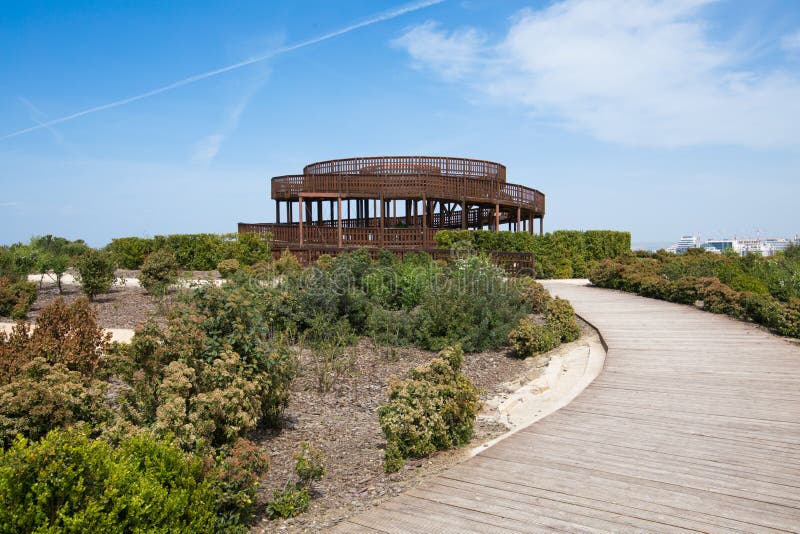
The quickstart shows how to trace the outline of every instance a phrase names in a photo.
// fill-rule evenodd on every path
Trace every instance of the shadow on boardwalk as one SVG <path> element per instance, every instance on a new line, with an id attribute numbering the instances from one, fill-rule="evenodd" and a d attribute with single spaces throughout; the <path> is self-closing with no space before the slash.
<path id="1" fill-rule="evenodd" d="M 665 532 L 692 530 L 711 532 L 800 531 L 800 348 L 750 325 L 688 307 L 570 283 L 549 282 L 550 292 L 571 300 L 577 312 L 598 327 L 609 347 L 604 371 L 577 399 L 561 410 L 421 486 L 337 526 L 337 532 L 534 532 L 648 531 Z"/>

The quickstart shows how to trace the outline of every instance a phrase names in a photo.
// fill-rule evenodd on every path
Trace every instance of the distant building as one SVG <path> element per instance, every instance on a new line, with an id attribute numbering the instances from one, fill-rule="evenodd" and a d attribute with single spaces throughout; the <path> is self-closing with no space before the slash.
<path id="1" fill-rule="evenodd" d="M 689 248 L 698 248 L 698 238 L 695 236 L 683 236 L 675 246 L 675 253 L 681 254 L 685 253 Z"/>
<path id="2" fill-rule="evenodd" d="M 681 254 L 692 248 L 703 248 L 706 252 L 719 253 L 730 251 L 743 256 L 752 253 L 764 256 L 770 256 L 778 252 L 783 252 L 792 244 L 800 244 L 800 237 L 796 235 L 793 240 L 782 238 L 711 239 L 700 243 L 696 236 L 683 236 L 676 245 L 669 247 L 666 251 Z"/>

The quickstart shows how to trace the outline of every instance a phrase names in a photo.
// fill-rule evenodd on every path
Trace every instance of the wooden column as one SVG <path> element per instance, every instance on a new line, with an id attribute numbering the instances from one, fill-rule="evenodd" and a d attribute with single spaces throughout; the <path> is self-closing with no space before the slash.
<path id="1" fill-rule="evenodd" d="M 385 213 L 386 203 L 381 195 L 380 202 L 380 235 L 379 242 L 381 247 L 383 246 L 384 242 Z"/>
<path id="2" fill-rule="evenodd" d="M 423 237 L 422 241 L 423 245 L 423 248 L 427 248 L 427 202 L 425 197 L 423 194 L 422 199 L 422 225 Z"/>
<path id="3" fill-rule="evenodd" d="M 287 221 L 289 224 L 293 223 L 293 203 L 291 200 L 287 202 Z"/>
<path id="4" fill-rule="evenodd" d="M 338 205 L 337 214 L 337 224 L 338 242 L 338 246 L 341 250 L 343 240 L 342 237 L 342 200 L 340 195 L 337 198 Z"/>
<path id="5" fill-rule="evenodd" d="M 324 221 L 323 212 L 323 204 L 322 200 L 317 200 L 317 221 L 320 226 Z"/>
<path id="6" fill-rule="evenodd" d="M 280 224 L 280 201 L 278 200 L 275 201 L 276 209 L 276 224 Z"/>
<path id="7" fill-rule="evenodd" d="M 543 217 L 544 216 L 540 217 L 540 229 L 539 234 L 542 235 L 543 235 Z"/>
<path id="8" fill-rule="evenodd" d="M 494 231 L 497 232 L 499 231 L 499 216 L 500 212 L 499 208 L 499 204 L 495 204 L 494 225 Z"/>
<path id="9" fill-rule="evenodd" d="M 304 220 L 303 211 L 303 198 L 301 195 L 299 198 L 299 243 L 302 247 L 304 243 L 303 228 L 303 218 Z"/>
<path id="10" fill-rule="evenodd" d="M 462 215 L 461 228 L 466 230 L 468 221 L 468 216 L 467 205 L 465 200 L 462 200 L 461 206 L 462 210 Z"/>
<path id="11" fill-rule="evenodd" d="M 520 230 L 521 216 L 521 208 L 519 207 L 517 208 L 517 212 L 516 223 L 515 232 L 519 232 Z"/>

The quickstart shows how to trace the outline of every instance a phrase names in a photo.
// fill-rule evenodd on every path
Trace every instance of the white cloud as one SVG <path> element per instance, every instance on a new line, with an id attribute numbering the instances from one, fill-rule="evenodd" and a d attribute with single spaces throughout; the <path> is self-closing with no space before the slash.
<path id="1" fill-rule="evenodd" d="M 267 81 L 269 75 L 269 71 L 265 71 L 248 89 L 236 102 L 229 110 L 222 126 L 218 132 L 204 137 L 196 144 L 191 158 L 194 163 L 203 164 L 210 164 L 216 157 L 227 138 L 236 130 L 244 112 L 247 108 L 253 99 Z"/>
<path id="2" fill-rule="evenodd" d="M 786 35 L 782 38 L 781 44 L 784 49 L 790 52 L 800 52 L 800 29 L 790 34 Z"/>
<path id="3" fill-rule="evenodd" d="M 393 43 L 407 50 L 415 64 L 431 70 L 446 80 L 460 82 L 501 102 L 523 106 L 540 116 L 553 116 L 567 127 L 606 141 L 635 145 L 674 146 L 711 144 L 756 147 L 800 145 L 800 82 L 795 74 L 777 69 L 767 72 L 751 72 L 740 67 L 747 58 L 736 49 L 710 40 L 700 9 L 711 0 L 566 0 L 541 10 L 523 10 L 513 18 L 507 34 L 495 44 L 472 28 L 448 32 L 429 22 L 411 29 Z"/>
<path id="4" fill-rule="evenodd" d="M 202 163 L 206 164 L 211 162 L 218 154 L 222 144 L 225 140 L 225 136 L 221 134 L 212 134 L 201 139 L 196 145 L 191 159 L 196 163 Z"/>

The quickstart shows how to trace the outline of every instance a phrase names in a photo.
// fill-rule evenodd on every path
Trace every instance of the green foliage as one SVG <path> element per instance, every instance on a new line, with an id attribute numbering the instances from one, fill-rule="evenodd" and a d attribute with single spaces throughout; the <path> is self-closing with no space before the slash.
<path id="1" fill-rule="evenodd" d="M 128 269 L 136 269 L 141 267 L 148 255 L 160 249 L 173 253 L 180 268 L 190 270 L 212 270 L 223 260 L 236 259 L 243 265 L 250 265 L 263 261 L 271 261 L 271 250 L 269 238 L 246 232 L 245 234 L 176 234 L 149 238 L 129 237 L 113 239 L 106 247 L 120 267 Z"/>
<path id="2" fill-rule="evenodd" d="M 154 240 L 145 238 L 135 237 L 114 238 L 105 248 L 111 255 L 113 259 L 121 268 L 128 269 L 137 269 L 142 266 L 146 257 L 154 250 L 155 246 Z"/>
<path id="3" fill-rule="evenodd" d="M 245 524 L 252 514 L 260 479 L 266 475 L 270 466 L 269 459 L 265 451 L 254 443 L 246 439 L 239 438 L 229 450 L 222 452 L 218 455 L 213 473 L 213 487 L 217 496 L 217 503 L 216 508 L 218 529 L 227 532 Z"/>
<path id="4" fill-rule="evenodd" d="M 574 341 L 580 337 L 580 329 L 572 305 L 566 300 L 557 297 L 549 302 L 545 314 L 545 318 L 546 324 L 554 333 L 559 342 L 565 343 Z"/>
<path id="5" fill-rule="evenodd" d="M 205 478 L 202 459 L 184 453 L 177 447 L 142 434 L 126 438 L 114 448 L 105 441 L 90 438 L 86 427 L 52 432 L 37 443 L 20 437 L 5 451 L 0 453 L 0 533 L 31 532 L 212 532 L 216 530 L 215 495 L 211 482 Z"/>
<path id="6" fill-rule="evenodd" d="M 508 338 L 509 345 L 513 348 L 516 355 L 521 358 L 526 358 L 541 353 L 550 351 L 560 344 L 560 339 L 558 334 L 548 325 L 536 323 L 527 318 L 523 318 L 519 322 L 516 328 L 509 333 Z"/>
<path id="7" fill-rule="evenodd" d="M 130 346 L 117 354 L 114 364 L 121 378 L 130 388 L 121 395 L 122 413 L 131 423 L 151 425 L 161 435 L 171 434 L 184 448 L 193 449 L 205 446 L 218 447 L 232 443 L 261 422 L 277 425 L 282 410 L 288 402 L 290 384 L 296 373 L 296 357 L 280 338 L 272 338 L 272 320 L 258 308 L 260 297 L 255 288 L 243 283 L 230 282 L 220 287 L 205 286 L 196 290 L 186 302 L 176 307 L 166 330 L 150 325 L 137 331 Z"/>
<path id="8" fill-rule="evenodd" d="M 178 276 L 178 264 L 174 255 L 166 249 L 159 249 L 149 254 L 143 262 L 139 278 L 141 285 L 152 295 L 162 296 L 166 294 L 170 285 L 174 284 L 177 280 Z"/>
<path id="9" fill-rule="evenodd" d="M 75 371 L 71 371 L 63 364 L 49 364 L 43 357 L 37 357 L 24 364 L 15 379 L 0 387 L 0 443 L 6 448 L 16 436 L 21 435 L 31 439 L 38 439 L 54 428 L 64 427 L 82 422 L 90 423 L 94 427 L 107 420 L 110 415 L 104 401 L 106 383 L 86 377 Z"/>
<path id="10" fill-rule="evenodd" d="M 104 251 L 96 250 L 87 250 L 77 261 L 75 266 L 79 274 L 79 279 L 83 290 L 91 301 L 98 294 L 108 293 L 115 281 L 115 265 L 110 254 Z"/>
<path id="11" fill-rule="evenodd" d="M 274 491 L 272 500 L 267 504 L 267 518 L 272 519 L 294 517 L 308 510 L 311 497 L 309 489 L 313 483 L 321 480 L 325 473 L 323 451 L 304 441 L 299 444 L 299 450 L 294 454 L 295 462 L 295 473 L 297 481 L 288 480 L 281 491 Z"/>
<path id="12" fill-rule="evenodd" d="M 387 469 L 398 469 L 402 464 L 398 458 L 420 458 L 439 450 L 446 449 L 467 443 L 472 436 L 476 414 L 480 407 L 477 390 L 470 379 L 459 372 L 463 359 L 463 351 L 459 345 L 442 350 L 438 357 L 423 365 L 412 370 L 406 379 L 395 381 L 390 385 L 388 402 L 380 407 L 378 413 L 381 427 L 387 440 L 387 454 L 384 464 Z"/>
<path id="13" fill-rule="evenodd" d="M 268 519 L 287 518 L 294 517 L 308 510 L 310 499 L 310 494 L 307 488 L 299 484 L 288 483 L 281 491 L 275 490 L 272 499 L 267 506 L 267 515 Z"/>
<path id="14" fill-rule="evenodd" d="M 229 278 L 241 270 L 241 265 L 238 259 L 227 259 L 220 261 L 217 265 L 217 269 L 223 278 Z"/>
<path id="15" fill-rule="evenodd" d="M 304 441 L 299 444 L 299 451 L 294 454 L 295 462 L 295 471 L 301 483 L 307 485 L 322 479 L 325 473 L 323 451 Z"/>
<path id="16" fill-rule="evenodd" d="M 0 316 L 9 316 L 14 319 L 20 319 L 24 320 L 30 307 L 35 300 L 38 292 L 36 284 L 23 280 L 14 281 L 13 279 L 2 276 L 0 276 Z"/>
<path id="17" fill-rule="evenodd" d="M 578 278 L 587 276 L 591 264 L 607 258 L 615 258 L 630 252 L 631 240 L 630 233 L 624 232 L 593 230 L 587 231 L 576 231 L 562 230 L 540 236 L 523 232 L 495 232 L 483 230 L 443 230 L 436 233 L 437 247 L 455 250 L 463 249 L 488 251 L 530 252 L 534 254 L 538 278 Z"/>

